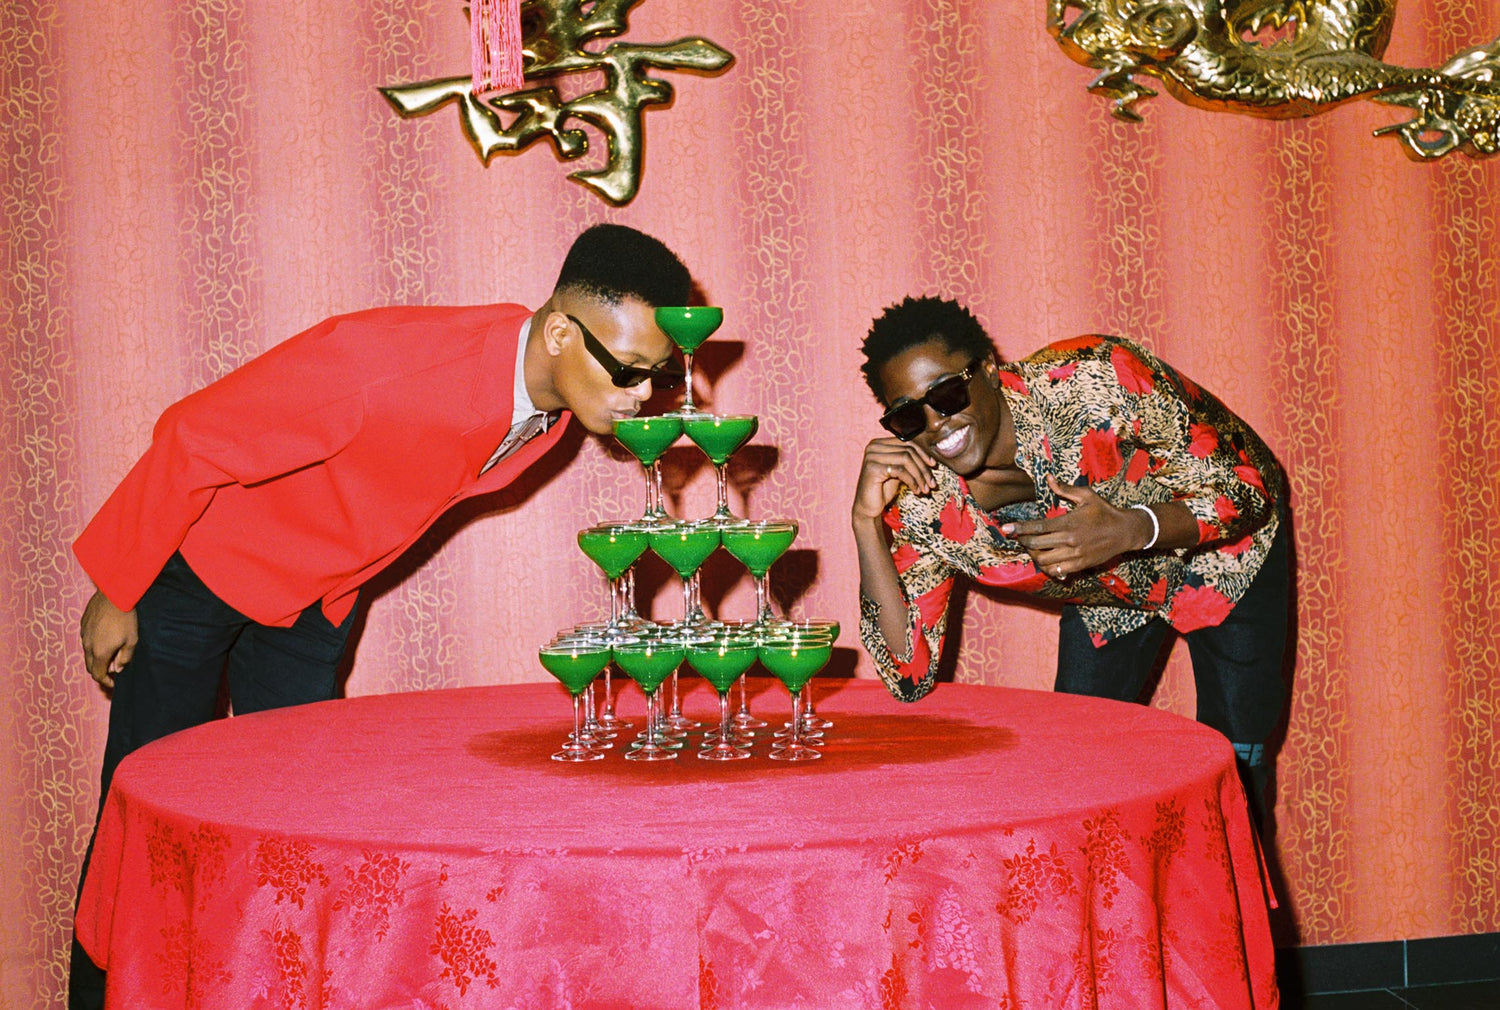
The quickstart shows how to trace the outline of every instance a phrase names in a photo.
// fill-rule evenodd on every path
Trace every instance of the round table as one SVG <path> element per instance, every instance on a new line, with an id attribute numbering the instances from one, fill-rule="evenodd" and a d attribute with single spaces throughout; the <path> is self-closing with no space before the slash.
<path id="1" fill-rule="evenodd" d="M 799 765 L 756 759 L 719 764 L 692 757 L 650 765 L 608 758 L 572 766 L 547 759 L 571 727 L 571 705 L 557 684 L 534 684 L 363 697 L 239 717 L 176 734 L 132 754 L 120 767 L 105 808 L 77 919 L 80 941 L 108 971 L 110 1006 L 177 1008 L 820 1008 L 1265 1008 L 1277 1005 L 1264 876 L 1228 742 L 1208 728 L 1151 708 L 1052 693 L 944 684 L 920 703 L 903 706 L 872 681 L 815 681 L 819 712 L 833 721 L 822 760 Z M 783 687 L 755 683 L 755 712 L 780 722 L 790 709 Z M 709 719 L 717 704 L 701 682 L 687 692 L 688 713 Z M 640 693 L 629 687 L 620 708 L 640 726 Z"/>

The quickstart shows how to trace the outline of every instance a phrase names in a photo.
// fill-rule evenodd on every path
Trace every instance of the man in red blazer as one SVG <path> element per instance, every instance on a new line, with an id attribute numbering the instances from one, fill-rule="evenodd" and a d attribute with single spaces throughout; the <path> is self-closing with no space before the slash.
<path id="1" fill-rule="evenodd" d="M 535 313 L 512 303 L 472 307 L 390 307 L 333 318 L 297 335 L 165 410 L 155 428 L 152 444 L 75 542 L 75 553 L 98 589 L 83 612 L 81 634 L 88 673 L 113 693 L 102 775 L 101 802 L 120 759 L 151 740 L 211 720 L 225 671 L 235 713 L 331 699 L 360 587 L 399 556 L 455 502 L 505 487 L 558 441 L 571 416 L 595 434 L 611 433 L 613 420 L 634 415 L 654 390 L 681 382 L 671 343 L 655 324 L 654 307 L 687 303 L 691 284 L 687 269 L 663 243 L 631 228 L 601 224 L 579 235 L 566 257 L 553 293 Z M 102 975 L 75 943 L 69 1006 L 102 1006 Z"/>

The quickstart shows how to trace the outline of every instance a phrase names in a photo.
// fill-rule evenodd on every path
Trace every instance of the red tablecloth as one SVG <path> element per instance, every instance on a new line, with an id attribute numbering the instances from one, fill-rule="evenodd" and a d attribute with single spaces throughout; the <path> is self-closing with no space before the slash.
<path id="1" fill-rule="evenodd" d="M 82 943 L 107 970 L 111 1007 L 282 1008 L 914 1008 L 1014 1010 L 1277 1006 L 1263 879 L 1229 745 L 1209 729 L 1149 708 L 1047 693 L 945 684 L 920 704 L 903 707 L 872 682 L 820 682 L 819 711 L 836 721 L 821 761 L 799 766 L 758 759 L 720 765 L 689 758 L 647 766 L 609 758 L 573 766 L 547 760 L 572 724 L 565 693 L 550 683 L 367 697 L 241 717 L 178 734 L 141 750 L 121 765 L 104 813 L 77 923 Z M 785 719 L 785 690 L 764 683 L 753 704 L 759 713 Z M 709 715 L 713 698 L 701 684 L 689 694 L 689 714 Z M 629 688 L 625 714 L 640 713 L 638 692 Z"/>

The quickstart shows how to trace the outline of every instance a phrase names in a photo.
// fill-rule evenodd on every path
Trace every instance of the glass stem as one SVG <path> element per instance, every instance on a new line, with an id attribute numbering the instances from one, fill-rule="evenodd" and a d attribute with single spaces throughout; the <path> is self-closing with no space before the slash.
<path id="1" fill-rule="evenodd" d="M 768 592 L 768 572 L 756 577 L 756 591 L 757 623 L 764 625 L 772 619 L 769 603 Z"/>
<path id="2" fill-rule="evenodd" d="M 622 590 L 622 581 L 620 577 L 610 578 L 610 612 L 609 627 L 616 628 L 620 625 Z"/>
<path id="3" fill-rule="evenodd" d="M 626 570 L 624 577 L 623 596 L 623 617 L 626 621 L 633 622 L 638 620 L 639 616 L 635 608 L 635 589 L 634 566 Z"/>
<path id="4" fill-rule="evenodd" d="M 788 749 L 794 752 L 801 747 L 801 722 L 802 716 L 801 691 L 792 692 L 793 712 L 791 736 L 788 745 Z"/>
<path id="5" fill-rule="evenodd" d="M 715 463 L 717 488 L 717 506 L 715 516 L 725 518 L 730 517 L 727 496 L 727 469 L 726 463 Z"/>
<path id="6" fill-rule="evenodd" d="M 659 687 L 647 696 L 647 738 L 644 750 L 659 750 L 662 739 L 658 701 Z"/>
<path id="7" fill-rule="evenodd" d="M 693 399 L 693 351 L 684 351 L 685 369 L 685 384 L 684 411 L 691 412 L 695 410 Z"/>
<path id="8" fill-rule="evenodd" d="M 732 747 L 731 741 L 731 720 L 729 708 L 729 692 L 725 691 L 719 694 L 720 714 L 720 735 L 718 747 L 720 750 Z"/>
<path id="9" fill-rule="evenodd" d="M 645 517 L 649 519 L 658 515 L 658 505 L 659 485 L 658 481 L 659 471 L 656 460 L 649 464 L 643 464 L 646 483 L 646 498 Z"/>
<path id="10" fill-rule="evenodd" d="M 603 719 L 607 722 L 614 722 L 614 702 L 611 677 L 611 663 L 606 663 L 603 673 L 604 709 Z"/>
<path id="11" fill-rule="evenodd" d="M 564 749 L 569 750 L 582 750 L 585 746 L 582 741 L 582 709 L 581 704 L 582 698 L 581 694 L 574 694 L 572 698 L 573 703 L 574 727 L 572 739 Z"/>

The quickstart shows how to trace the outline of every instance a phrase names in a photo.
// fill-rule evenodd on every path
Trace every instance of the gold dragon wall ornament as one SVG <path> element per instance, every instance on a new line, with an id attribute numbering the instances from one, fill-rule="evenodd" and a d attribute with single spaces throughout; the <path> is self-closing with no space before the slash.
<path id="1" fill-rule="evenodd" d="M 715 73 L 729 66 L 734 56 L 708 40 L 692 37 L 653 46 L 614 42 L 597 52 L 583 48 L 591 40 L 622 35 L 627 29 L 627 14 L 640 0 L 527 0 L 522 4 L 523 72 L 528 83 L 564 74 L 591 72 L 604 75 L 604 86 L 564 101 L 555 85 L 535 86 L 508 93 L 473 95 L 471 76 L 457 76 L 421 83 L 383 87 L 379 89 L 403 117 L 425 115 L 451 101 L 458 104 L 462 129 L 486 166 L 496 153 L 516 153 L 543 136 L 551 139 L 560 158 L 574 160 L 589 152 L 589 136 L 569 119 L 591 124 L 603 133 L 608 148 L 604 168 L 575 171 L 568 176 L 617 206 L 627 203 L 638 193 L 643 169 L 643 113 L 646 106 L 670 103 L 674 90 L 668 82 L 647 76 L 648 67 Z"/>
<path id="2" fill-rule="evenodd" d="M 1358 98 L 1367 98 L 1416 110 L 1411 120 L 1377 129 L 1375 135 L 1396 134 L 1412 159 L 1436 159 L 1456 150 L 1473 157 L 1490 156 L 1500 149 L 1500 40 L 1463 51 L 1438 69 L 1412 69 L 1381 62 L 1395 20 L 1395 0 L 1048 0 L 1048 30 L 1074 60 L 1100 71 L 1088 90 L 1112 99 L 1112 114 L 1127 121 L 1140 121 L 1134 103 L 1156 94 L 1137 80 L 1142 73 L 1159 78 L 1172 96 L 1193 107 L 1278 119 L 1312 116 Z"/>

